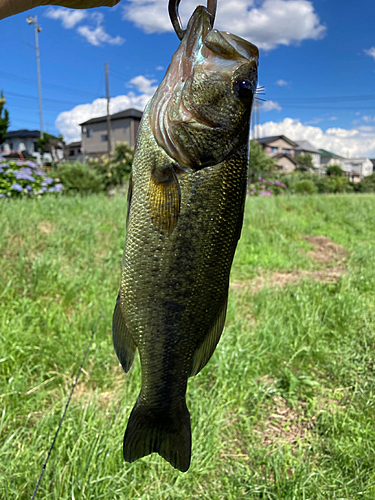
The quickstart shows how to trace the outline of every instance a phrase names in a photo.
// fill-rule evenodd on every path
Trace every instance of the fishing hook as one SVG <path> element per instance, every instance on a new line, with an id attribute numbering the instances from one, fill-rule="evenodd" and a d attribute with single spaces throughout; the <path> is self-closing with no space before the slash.
<path id="1" fill-rule="evenodd" d="M 186 31 L 183 28 L 178 10 L 179 5 L 181 0 L 169 0 L 169 4 L 168 9 L 171 22 L 174 28 L 179 39 L 182 40 Z M 211 17 L 211 26 L 213 26 L 215 18 L 217 6 L 217 0 L 207 0 L 207 10 Z"/>

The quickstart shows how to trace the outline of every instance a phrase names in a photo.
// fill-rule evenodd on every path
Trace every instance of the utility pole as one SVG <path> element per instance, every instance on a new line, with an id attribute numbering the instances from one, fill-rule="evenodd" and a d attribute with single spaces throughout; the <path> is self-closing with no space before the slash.
<path id="1" fill-rule="evenodd" d="M 39 103 L 40 125 L 40 139 L 44 139 L 43 128 L 43 123 L 42 100 L 41 84 L 40 61 L 40 53 L 38 37 L 38 33 L 40 33 L 42 29 L 37 23 L 37 17 L 36 14 L 34 18 L 28 16 L 27 19 L 28 24 L 34 24 L 35 32 L 35 48 L 36 52 L 37 72 L 38 87 Z"/>
<path id="2" fill-rule="evenodd" d="M 261 138 L 260 137 L 260 107 L 260 103 L 261 102 L 257 101 L 256 111 L 257 119 L 257 139 Z"/>
<path id="3" fill-rule="evenodd" d="M 111 151 L 111 123 L 109 109 L 110 96 L 109 93 L 109 79 L 108 62 L 106 62 L 105 65 L 106 85 L 107 106 L 107 139 L 108 151 L 108 155 L 110 155 Z"/>

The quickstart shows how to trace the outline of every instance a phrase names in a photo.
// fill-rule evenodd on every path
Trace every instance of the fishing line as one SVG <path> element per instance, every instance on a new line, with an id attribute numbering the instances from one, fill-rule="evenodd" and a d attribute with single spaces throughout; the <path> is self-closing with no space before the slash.
<path id="1" fill-rule="evenodd" d="M 46 468 L 49 459 L 53 448 L 55 444 L 56 440 L 64 419 L 74 391 L 87 356 L 90 349 L 96 332 L 100 321 L 102 317 L 102 313 L 101 312 L 98 319 L 94 329 L 83 359 L 74 382 L 67 402 L 65 407 L 64 412 L 61 418 L 57 429 L 51 445 L 46 459 L 44 463 L 37 483 L 33 494 L 31 500 L 34 500 L 40 484 Z"/>

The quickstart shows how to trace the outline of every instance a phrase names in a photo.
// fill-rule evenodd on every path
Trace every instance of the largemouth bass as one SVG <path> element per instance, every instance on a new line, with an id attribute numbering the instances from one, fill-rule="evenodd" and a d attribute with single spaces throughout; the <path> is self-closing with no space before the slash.
<path id="1" fill-rule="evenodd" d="M 113 339 L 116 353 L 126 373 L 130 368 L 138 347 L 142 372 L 141 392 L 130 415 L 124 439 L 123 454 L 126 461 L 130 462 L 156 451 L 176 468 L 184 472 L 189 468 L 191 453 L 191 435 L 190 418 L 185 399 L 188 378 L 200 372 L 212 355 L 221 335 L 225 321 L 230 269 L 242 227 L 247 178 L 249 125 L 252 103 L 257 84 L 258 50 L 254 45 L 234 35 L 212 29 L 209 12 L 200 5 L 192 15 L 183 38 L 156 93 L 146 107 L 138 133 L 128 197 L 127 233 L 122 266 L 121 286 L 113 316 Z"/>

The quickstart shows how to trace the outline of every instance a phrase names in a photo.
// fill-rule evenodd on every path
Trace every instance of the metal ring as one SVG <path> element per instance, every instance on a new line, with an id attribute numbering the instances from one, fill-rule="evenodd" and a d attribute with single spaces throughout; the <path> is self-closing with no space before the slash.
<path id="1" fill-rule="evenodd" d="M 179 39 L 182 40 L 184 36 L 186 30 L 184 30 L 181 21 L 179 14 L 178 8 L 181 0 L 169 0 L 168 10 L 171 21 L 172 24 Z M 215 18 L 217 6 L 217 0 L 207 0 L 207 10 L 211 17 L 211 26 L 213 26 Z"/>

